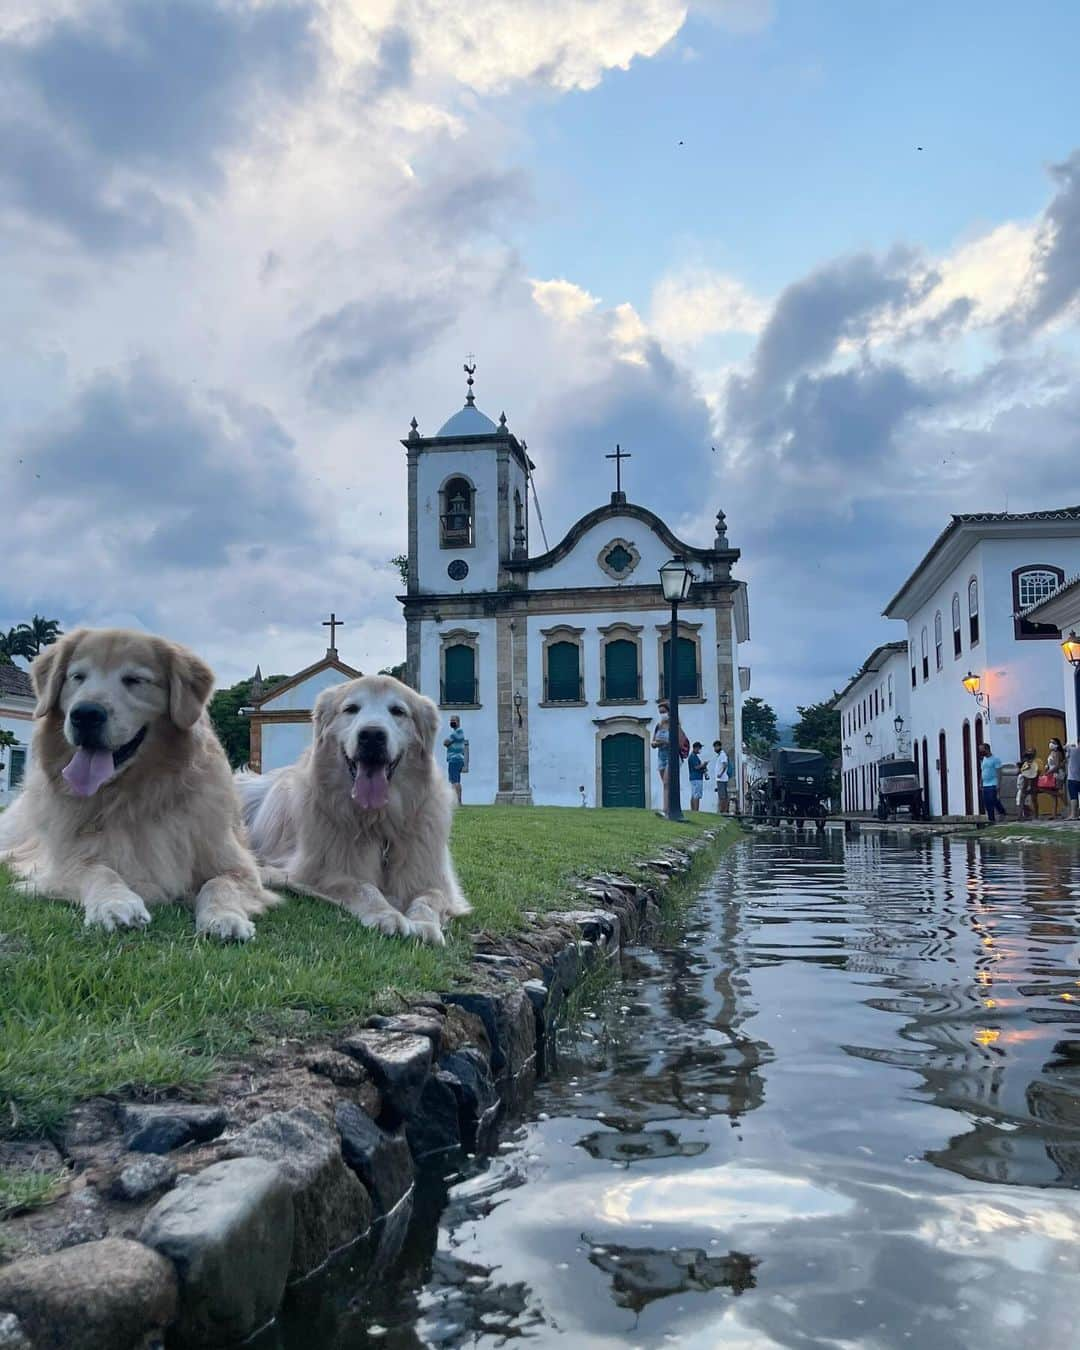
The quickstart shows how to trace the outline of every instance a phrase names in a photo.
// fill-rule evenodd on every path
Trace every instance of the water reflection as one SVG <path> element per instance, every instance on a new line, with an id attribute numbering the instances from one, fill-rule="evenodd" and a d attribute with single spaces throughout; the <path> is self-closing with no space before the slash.
<path id="1" fill-rule="evenodd" d="M 341 1270 L 309 1290 L 310 1316 L 275 1331 L 280 1350 L 494 1346 L 519 1338 L 537 1346 L 734 1348 L 844 1345 L 996 1350 L 1072 1336 L 1080 1287 L 1080 1053 L 1077 948 L 1080 853 L 1040 847 L 1017 850 L 967 841 L 817 838 L 776 832 L 734 850 L 700 898 L 656 948 L 626 952 L 620 979 L 561 1041 L 557 1075 L 538 1089 L 533 1116 L 511 1135 L 496 1159 L 459 1159 L 417 1192 L 417 1214 L 401 1253 L 375 1290 Z"/>

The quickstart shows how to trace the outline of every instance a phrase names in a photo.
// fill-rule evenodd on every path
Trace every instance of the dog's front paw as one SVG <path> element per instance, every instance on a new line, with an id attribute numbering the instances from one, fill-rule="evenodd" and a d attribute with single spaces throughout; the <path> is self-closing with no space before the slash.
<path id="1" fill-rule="evenodd" d="M 208 936 L 224 941 L 247 942 L 255 936 L 255 927 L 251 920 L 241 914 L 227 911 L 198 917 L 196 921 L 196 935 L 201 936 Z"/>
<path id="2" fill-rule="evenodd" d="M 422 942 L 432 945 L 446 946 L 446 939 L 438 920 L 415 920 L 410 920 L 414 936 Z"/>
<path id="3" fill-rule="evenodd" d="M 151 920 L 150 914 L 142 899 L 132 891 L 125 890 L 112 893 L 93 906 L 87 908 L 84 922 L 87 927 L 102 927 L 108 932 L 112 932 L 119 928 L 147 926 Z"/>
<path id="4" fill-rule="evenodd" d="M 389 909 L 377 913 L 368 915 L 357 915 L 363 925 L 374 928 L 388 936 L 399 936 L 408 937 L 414 935 L 415 925 L 401 913 L 393 909 Z"/>

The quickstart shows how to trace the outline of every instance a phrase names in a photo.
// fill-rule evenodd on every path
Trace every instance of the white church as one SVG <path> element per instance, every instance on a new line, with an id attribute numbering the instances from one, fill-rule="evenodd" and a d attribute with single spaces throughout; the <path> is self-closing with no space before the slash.
<path id="1" fill-rule="evenodd" d="M 451 715 L 459 715 L 469 746 L 468 769 L 462 780 L 464 802 L 578 806 L 588 806 L 661 807 L 661 787 L 652 740 L 666 679 L 671 610 L 662 595 L 658 569 L 674 555 L 687 560 L 696 580 L 680 609 L 676 648 L 681 727 L 708 752 L 719 736 L 732 762 L 732 787 L 741 781 L 741 709 L 750 671 L 739 666 L 738 646 L 749 638 L 747 589 L 731 572 L 741 553 L 728 545 L 723 512 L 718 513 L 716 536 L 707 547 L 684 542 L 652 511 L 628 501 L 618 476 L 610 500 L 583 515 L 556 545 L 536 554 L 530 546 L 530 494 L 534 491 L 527 445 L 510 433 L 504 413 L 496 424 L 475 405 L 470 367 L 466 403 L 432 436 L 421 435 L 415 419 L 405 441 L 408 470 L 408 575 L 403 604 L 407 635 L 407 680 L 442 709 L 446 733 Z"/>

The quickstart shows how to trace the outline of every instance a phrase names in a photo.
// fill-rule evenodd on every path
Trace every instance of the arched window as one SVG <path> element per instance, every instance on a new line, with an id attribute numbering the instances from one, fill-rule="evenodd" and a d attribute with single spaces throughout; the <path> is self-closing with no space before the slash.
<path id="1" fill-rule="evenodd" d="M 915 689 L 917 682 L 917 670 L 915 648 L 913 642 L 908 642 L 908 653 L 910 668 L 911 689 Z"/>
<path id="2" fill-rule="evenodd" d="M 890 709 L 893 705 L 893 675 L 890 673 L 887 678 L 887 692 L 888 706 Z"/>
<path id="3" fill-rule="evenodd" d="M 697 662 L 697 644 L 693 639 L 679 636 L 677 646 L 676 676 L 679 699 L 699 697 L 699 688 Z M 670 657 L 670 640 L 665 640 L 662 645 L 661 697 L 668 697 L 668 673 Z"/>
<path id="4" fill-rule="evenodd" d="M 928 680 L 929 672 L 928 643 L 928 632 L 925 626 L 921 630 L 921 654 L 922 676 L 923 683 Z"/>
<path id="5" fill-rule="evenodd" d="M 477 675 L 477 633 L 461 629 L 454 629 L 440 634 L 440 702 L 442 706 L 479 706 L 479 693 Z"/>
<path id="6" fill-rule="evenodd" d="M 979 623 L 979 605 L 978 584 L 976 579 L 972 578 L 969 582 L 968 589 L 969 633 L 969 641 L 972 646 L 978 643 L 980 630 Z"/>
<path id="7" fill-rule="evenodd" d="M 959 594 L 953 593 L 951 613 L 952 621 L 954 658 L 958 658 L 961 654 L 962 650 L 961 621 L 961 608 Z"/>
<path id="8" fill-rule="evenodd" d="M 935 659 L 936 669 L 941 672 L 943 666 L 943 622 L 941 610 L 935 613 L 934 624 Z"/>
<path id="9" fill-rule="evenodd" d="M 640 699 L 640 678 L 638 666 L 638 645 L 629 639 L 614 639 L 604 645 L 603 696 L 606 701 L 636 701 Z"/>
<path id="10" fill-rule="evenodd" d="M 1052 595 L 1064 581 L 1064 571 L 1052 565 L 1030 565 L 1013 571 L 1013 593 L 1014 635 L 1018 640 L 1041 639 L 1059 639 L 1059 631 L 1055 625 L 1039 623 L 1020 617 L 1025 610 Z"/>
<path id="11" fill-rule="evenodd" d="M 474 542 L 475 491 L 469 480 L 461 476 L 456 476 L 447 480 L 440 492 L 440 545 L 444 548 L 455 548 L 472 547 Z"/>

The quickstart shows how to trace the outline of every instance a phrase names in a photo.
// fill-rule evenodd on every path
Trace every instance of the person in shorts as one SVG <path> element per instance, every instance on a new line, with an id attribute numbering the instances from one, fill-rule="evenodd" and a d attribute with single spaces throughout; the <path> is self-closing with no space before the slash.
<path id="1" fill-rule="evenodd" d="M 704 787 L 704 782 L 707 775 L 707 767 L 700 754 L 702 747 L 702 742 L 694 742 L 688 760 L 688 771 L 691 797 L 690 804 L 690 810 L 696 812 L 700 810 Z"/>
<path id="2" fill-rule="evenodd" d="M 730 771 L 728 758 L 721 741 L 718 739 L 713 742 L 714 757 L 712 775 L 717 801 L 717 811 L 721 814 L 727 814 L 729 809 L 729 789 Z"/>
<path id="3" fill-rule="evenodd" d="M 461 776 L 465 761 L 465 735 L 458 716 L 454 715 L 450 720 L 450 736 L 443 741 L 447 751 L 447 768 L 449 780 L 454 790 L 457 801 L 460 805 L 462 800 Z"/>
<path id="4" fill-rule="evenodd" d="M 1080 739 L 1078 742 L 1068 747 L 1066 753 L 1066 785 L 1068 805 L 1068 819 L 1073 820 L 1080 818 Z"/>

